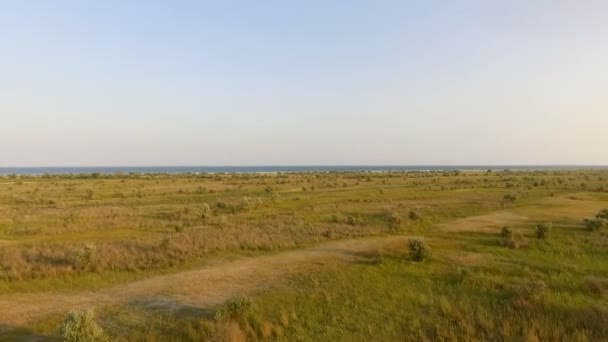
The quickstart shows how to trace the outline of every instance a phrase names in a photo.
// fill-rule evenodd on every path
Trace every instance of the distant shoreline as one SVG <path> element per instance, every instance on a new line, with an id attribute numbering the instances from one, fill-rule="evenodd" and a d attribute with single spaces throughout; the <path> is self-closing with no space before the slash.
<path id="1" fill-rule="evenodd" d="M 0 167 L 0 176 L 18 175 L 23 176 L 38 176 L 46 174 L 53 175 L 76 174 L 90 174 L 97 173 L 106 175 L 135 173 L 140 174 L 220 174 L 224 173 L 233 174 L 262 173 L 296 173 L 319 172 L 374 172 L 407 171 L 484 171 L 488 170 L 497 171 L 507 170 L 516 171 L 535 171 L 546 170 L 563 171 L 586 170 L 608 170 L 608 165 L 415 165 L 411 166 L 405 165 L 346 165 L 324 166 L 319 166 L 145 166 L 83 167 Z"/>

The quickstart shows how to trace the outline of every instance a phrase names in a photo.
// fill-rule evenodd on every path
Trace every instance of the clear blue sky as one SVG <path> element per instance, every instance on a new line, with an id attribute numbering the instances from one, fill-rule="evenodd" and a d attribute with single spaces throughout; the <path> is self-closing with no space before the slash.
<path id="1" fill-rule="evenodd" d="M 0 166 L 208 165 L 403 164 L 608 164 L 608 1 L 246 1 L 0 1 Z"/>

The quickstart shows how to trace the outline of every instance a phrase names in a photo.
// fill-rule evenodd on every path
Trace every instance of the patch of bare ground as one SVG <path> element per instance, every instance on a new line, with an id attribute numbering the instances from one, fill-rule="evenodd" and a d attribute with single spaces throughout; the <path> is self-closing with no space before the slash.
<path id="1" fill-rule="evenodd" d="M 505 225 L 509 225 L 526 221 L 528 217 L 514 213 L 510 211 L 499 211 L 483 215 L 462 218 L 451 222 L 439 225 L 440 229 L 450 232 L 495 232 Z"/>
<path id="2" fill-rule="evenodd" d="M 289 251 L 266 256 L 243 258 L 232 261 L 218 263 L 201 269 L 154 277 L 97 291 L 85 291 L 66 293 L 13 294 L 0 296 L 0 326 L 18 326 L 54 313 L 61 313 L 73 308 L 88 306 L 103 306 L 122 303 L 136 303 L 144 305 L 162 306 L 169 310 L 175 310 L 185 306 L 209 307 L 220 304 L 231 298 L 246 295 L 269 286 L 278 284 L 289 275 L 311 271 L 332 263 L 343 264 L 357 262 L 380 252 L 389 252 L 396 248 L 403 248 L 408 238 L 404 236 L 388 236 L 351 240 L 335 241 L 312 248 Z"/>
<path id="3" fill-rule="evenodd" d="M 557 220 L 563 218 L 585 218 L 594 216 L 600 210 L 606 207 L 607 203 L 604 201 L 600 201 L 593 197 L 591 194 L 577 194 L 554 197 L 548 197 L 538 202 L 538 205 L 531 206 L 521 209 L 528 213 L 534 213 L 536 218 L 551 219 Z"/>
<path id="4" fill-rule="evenodd" d="M 593 216 L 601 209 L 607 206 L 606 202 L 600 201 L 589 194 L 576 194 L 554 197 L 548 197 L 543 199 L 532 205 L 502 210 L 482 215 L 462 218 L 457 220 L 442 224 L 438 227 L 444 231 L 451 232 L 476 232 L 495 233 L 499 231 L 503 226 L 542 221 L 555 221 L 563 219 L 582 219 Z"/>

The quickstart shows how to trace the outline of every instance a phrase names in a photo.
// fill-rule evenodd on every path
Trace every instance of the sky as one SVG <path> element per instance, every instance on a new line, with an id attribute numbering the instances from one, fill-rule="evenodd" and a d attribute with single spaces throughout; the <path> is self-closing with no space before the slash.
<path id="1" fill-rule="evenodd" d="M 340 1 L 250 1 L 0 0 L 0 166 L 347 165 L 405 165 L 608 164 L 608 1 L 575 0 L 443 1 Z"/>

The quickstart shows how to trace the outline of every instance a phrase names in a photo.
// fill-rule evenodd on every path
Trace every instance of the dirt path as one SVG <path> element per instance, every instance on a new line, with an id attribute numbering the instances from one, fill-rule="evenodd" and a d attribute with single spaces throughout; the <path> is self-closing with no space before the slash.
<path id="1" fill-rule="evenodd" d="M 140 303 L 153 306 L 161 305 L 169 309 L 186 306 L 207 307 L 223 303 L 230 298 L 247 294 L 270 285 L 278 283 L 288 275 L 317 269 L 330 262 L 349 263 L 364 259 L 365 254 L 374 253 L 381 250 L 403 247 L 407 240 L 406 236 L 388 236 L 330 242 L 313 248 L 288 251 L 266 256 L 242 258 L 235 261 L 223 262 L 195 270 L 154 277 L 97 291 L 83 291 L 68 293 L 55 293 L 13 294 L 0 296 L 0 326 L 16 327 L 53 313 L 57 313 L 84 306 L 102 306 L 121 303 Z"/>

